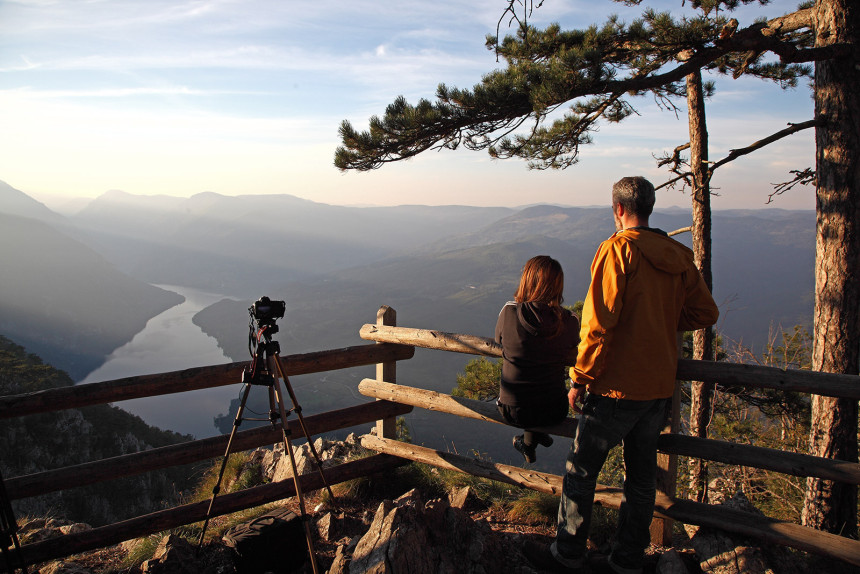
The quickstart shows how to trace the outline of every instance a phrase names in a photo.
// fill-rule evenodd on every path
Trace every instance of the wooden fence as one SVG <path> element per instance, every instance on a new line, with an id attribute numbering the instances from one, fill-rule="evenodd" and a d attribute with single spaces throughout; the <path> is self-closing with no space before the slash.
<path id="1" fill-rule="evenodd" d="M 413 460 L 555 494 L 560 492 L 562 477 L 460 456 L 394 440 L 396 418 L 417 407 L 505 425 L 494 405 L 403 385 L 396 380 L 396 362 L 413 357 L 415 347 L 494 357 L 500 356 L 500 349 L 490 338 L 397 327 L 394 309 L 380 308 L 376 323 L 363 326 L 359 334 L 374 344 L 282 357 L 287 376 L 377 364 L 376 378 L 361 381 L 359 391 L 377 401 L 304 418 L 311 436 L 377 420 L 377 434 L 362 436 L 362 445 L 381 454 L 325 469 L 326 480 L 331 484 L 380 472 Z M 117 401 L 236 384 L 248 363 L 243 362 L 0 397 L 0 419 Z M 834 558 L 860 567 L 860 542 L 775 519 L 675 498 L 671 479 L 657 497 L 655 536 L 665 535 L 671 520 L 724 530 Z M 8 497 L 13 500 L 221 456 L 226 449 L 227 436 L 219 436 L 5 480 Z M 798 476 L 812 476 L 860 485 L 860 464 L 706 439 L 699 439 L 670 432 L 662 435 L 659 445 L 666 474 L 671 474 L 672 458 L 679 455 L 766 469 Z M 738 386 L 778 389 L 860 399 L 860 385 L 857 377 L 804 371 L 785 371 L 767 367 L 681 360 L 678 369 L 678 378 Z M 183 505 L 82 532 L 21 546 L 26 564 L 40 563 L 203 520 L 209 501 Z M 280 481 L 217 497 L 212 516 L 223 515 L 296 495 L 292 481 Z M 281 428 L 264 427 L 236 433 L 233 452 L 281 442 Z M 619 489 L 599 485 L 596 503 L 617 508 L 622 497 Z M 541 429 L 560 436 L 572 437 L 577 423 L 571 417 L 562 424 Z M 303 492 L 323 487 L 318 472 L 300 477 Z M 288 421 L 293 437 L 303 436 L 300 424 Z"/>

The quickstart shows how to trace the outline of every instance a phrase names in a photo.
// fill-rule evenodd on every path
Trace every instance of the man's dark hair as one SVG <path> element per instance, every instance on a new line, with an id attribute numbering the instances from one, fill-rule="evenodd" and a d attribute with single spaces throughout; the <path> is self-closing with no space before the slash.
<path id="1" fill-rule="evenodd" d="M 613 206 L 620 204 L 624 206 L 626 212 L 643 217 L 649 217 L 652 212 L 656 200 L 655 189 L 652 183 L 643 177 L 639 176 L 623 178 L 614 184 L 612 190 L 612 200 Z"/>

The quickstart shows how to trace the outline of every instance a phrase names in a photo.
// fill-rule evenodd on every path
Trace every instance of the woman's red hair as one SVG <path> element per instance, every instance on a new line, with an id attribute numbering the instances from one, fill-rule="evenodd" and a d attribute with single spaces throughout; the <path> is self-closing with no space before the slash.
<path id="1" fill-rule="evenodd" d="M 534 302 L 541 302 L 556 307 L 560 307 L 563 300 L 562 294 L 564 285 L 564 275 L 560 263 L 547 255 L 540 255 L 530 259 L 523 268 L 519 286 L 514 296 L 517 303 Z"/>

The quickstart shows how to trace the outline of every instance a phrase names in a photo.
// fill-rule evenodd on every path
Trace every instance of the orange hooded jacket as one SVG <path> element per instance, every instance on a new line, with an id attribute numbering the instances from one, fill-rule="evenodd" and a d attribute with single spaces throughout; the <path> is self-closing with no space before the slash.
<path id="1" fill-rule="evenodd" d="M 694 264 L 692 251 L 660 231 L 646 228 L 629 228 L 615 234 L 600 245 L 591 267 L 592 280 L 584 305 L 576 366 L 570 369 L 570 376 L 575 383 L 588 385 L 588 392 L 615 398 L 649 400 L 669 397 L 673 394 L 678 356 L 678 332 L 703 328 L 716 323 L 719 311 L 700 273 Z"/>

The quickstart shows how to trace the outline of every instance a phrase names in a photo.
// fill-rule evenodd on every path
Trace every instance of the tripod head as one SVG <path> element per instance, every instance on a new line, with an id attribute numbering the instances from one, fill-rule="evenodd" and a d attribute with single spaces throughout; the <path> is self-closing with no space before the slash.
<path id="1" fill-rule="evenodd" d="M 249 351 L 253 359 L 250 370 L 243 372 L 243 382 L 271 387 L 274 383 L 274 374 L 267 369 L 267 357 L 280 355 L 280 347 L 278 342 L 271 339 L 273 335 L 278 332 L 277 319 L 283 317 L 285 312 L 285 301 L 271 301 L 268 296 L 263 296 L 249 307 Z"/>

